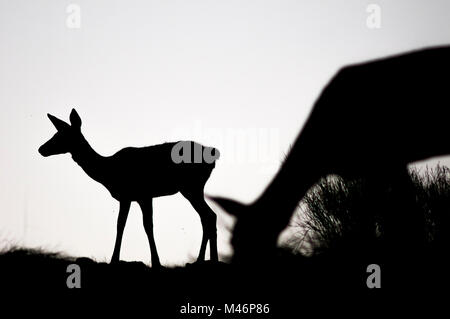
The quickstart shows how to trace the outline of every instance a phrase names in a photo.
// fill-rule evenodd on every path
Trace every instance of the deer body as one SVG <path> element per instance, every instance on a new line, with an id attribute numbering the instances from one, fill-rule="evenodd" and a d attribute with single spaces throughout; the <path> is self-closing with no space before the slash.
<path id="1" fill-rule="evenodd" d="M 203 236 L 198 261 L 204 261 L 207 242 L 210 241 L 210 258 L 214 261 L 218 261 L 216 235 L 216 216 L 206 203 L 204 199 L 204 186 L 215 166 L 215 162 L 209 163 L 205 162 L 193 163 L 175 163 L 171 156 L 172 149 L 178 142 L 157 145 L 139 148 L 127 147 L 108 157 L 104 157 L 95 152 L 81 133 L 81 120 L 74 109 L 70 115 L 71 125 L 49 114 L 50 119 L 58 131 L 53 138 L 40 147 L 39 152 L 44 156 L 66 153 L 70 153 L 75 162 L 85 171 L 87 175 L 107 188 L 113 198 L 120 202 L 116 241 L 112 261 L 117 262 L 120 256 L 120 250 L 123 233 L 131 202 L 136 201 L 142 208 L 144 227 L 149 239 L 153 267 L 161 265 L 160 263 L 153 234 L 152 207 L 152 199 L 156 197 L 171 195 L 179 192 L 188 199 L 200 216 L 203 228 Z M 194 142 L 183 142 L 203 150 L 207 147 Z M 217 149 L 209 148 L 211 150 L 218 154 Z"/>
<path id="2" fill-rule="evenodd" d="M 245 258 L 254 254 L 272 251 L 276 246 L 278 235 L 287 226 L 298 203 L 309 189 L 322 177 L 331 174 L 355 177 L 359 176 L 380 181 L 390 175 L 404 174 L 408 163 L 450 153 L 450 115 L 450 47 L 428 49 L 346 67 L 340 70 L 324 89 L 316 102 L 308 119 L 281 168 L 261 196 L 252 204 L 246 205 L 224 198 L 214 198 L 225 210 L 236 215 L 237 219 L 232 239 L 236 258 Z"/>
<path id="3" fill-rule="evenodd" d="M 88 168 L 84 171 L 93 179 L 99 182 L 105 186 L 116 200 L 123 200 L 138 201 L 149 197 L 153 198 L 175 194 L 199 179 L 207 179 L 215 164 L 200 163 L 183 163 L 177 164 L 172 161 L 171 156 L 172 147 L 179 142 L 175 142 L 139 148 L 129 147 L 122 149 L 115 154 L 109 157 L 104 157 L 100 160 L 97 168 L 90 173 Z M 79 165 L 84 168 L 82 160 Z"/>

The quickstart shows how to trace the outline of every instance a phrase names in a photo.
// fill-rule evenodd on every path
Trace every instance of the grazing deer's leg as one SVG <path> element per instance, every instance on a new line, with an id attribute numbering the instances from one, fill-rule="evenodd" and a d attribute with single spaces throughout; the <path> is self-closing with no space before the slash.
<path id="1" fill-rule="evenodd" d="M 148 237 L 150 247 L 152 267 L 157 267 L 161 266 L 154 238 L 153 225 L 153 214 L 152 199 L 141 201 L 138 202 L 141 208 L 143 215 L 143 220 L 144 228 Z"/>
<path id="2" fill-rule="evenodd" d="M 112 263 L 117 262 L 119 261 L 120 257 L 120 253 L 121 245 L 123 234 L 124 229 L 128 215 L 131 203 L 130 201 L 121 201 L 120 204 L 120 208 L 117 223 L 117 229 L 116 240 L 113 255 L 111 261 Z"/>
<path id="3" fill-rule="evenodd" d="M 182 191 L 183 196 L 188 200 L 199 215 L 201 220 L 203 230 L 203 234 L 202 239 L 200 250 L 197 261 L 205 261 L 205 256 L 206 246 L 209 239 L 210 247 L 210 261 L 218 261 L 217 243 L 216 214 L 212 210 L 207 204 L 204 198 L 203 190 L 194 193 L 190 192 Z"/>

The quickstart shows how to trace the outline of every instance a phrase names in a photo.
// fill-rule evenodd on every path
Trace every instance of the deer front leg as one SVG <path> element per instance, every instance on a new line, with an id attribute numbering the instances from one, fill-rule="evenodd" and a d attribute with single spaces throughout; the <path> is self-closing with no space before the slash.
<path id="1" fill-rule="evenodd" d="M 115 263 L 119 261 L 120 257 L 121 242 L 122 242 L 123 233 L 128 215 L 131 203 L 132 202 L 126 201 L 121 201 L 120 204 L 120 208 L 118 216 L 117 225 L 117 231 L 116 238 L 113 255 L 112 256 L 111 263 Z"/>

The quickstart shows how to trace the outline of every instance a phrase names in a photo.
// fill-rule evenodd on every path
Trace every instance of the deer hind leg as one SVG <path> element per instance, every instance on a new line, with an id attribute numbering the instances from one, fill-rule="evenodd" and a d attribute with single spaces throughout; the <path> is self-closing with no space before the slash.
<path id="1" fill-rule="evenodd" d="M 152 267 L 157 267 L 161 266 L 154 238 L 153 225 L 153 214 L 152 199 L 141 201 L 138 202 L 141 208 L 143 215 L 143 222 L 146 233 L 149 241 L 151 256 Z"/>
<path id="2" fill-rule="evenodd" d="M 201 220 L 203 231 L 202 240 L 200 249 L 197 261 L 204 261 L 205 257 L 206 247 L 209 240 L 210 245 L 210 261 L 218 261 L 217 240 L 217 235 L 216 222 L 217 218 L 215 213 L 212 210 L 207 204 L 204 198 L 203 189 L 200 190 L 195 192 L 189 191 L 181 191 L 182 195 L 188 200 L 199 215 Z"/>
<path id="3" fill-rule="evenodd" d="M 113 255 L 110 263 L 114 263 L 119 261 L 120 257 L 120 252 L 123 234 L 130 207 L 131 203 L 132 202 L 126 201 L 120 201 L 120 206 L 117 223 L 117 231 L 116 238 Z"/>

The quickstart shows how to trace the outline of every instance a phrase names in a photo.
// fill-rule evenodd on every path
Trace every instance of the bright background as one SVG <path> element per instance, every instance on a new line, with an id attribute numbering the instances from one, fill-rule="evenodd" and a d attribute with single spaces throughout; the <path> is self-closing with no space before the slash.
<path id="1" fill-rule="evenodd" d="M 0 0 L 0 247 L 10 243 L 62 251 L 78 256 L 87 256 L 109 261 L 114 243 L 118 204 L 101 185 L 90 180 L 68 155 L 43 158 L 37 152 L 38 147 L 53 135 L 55 130 L 45 115 L 49 112 L 67 121 L 71 107 L 76 107 L 83 120 L 83 134 L 101 155 L 111 155 L 124 146 L 142 146 L 180 139 L 191 139 L 220 148 L 222 156 L 206 187 L 207 193 L 232 197 L 244 201 L 251 201 L 259 195 L 275 173 L 280 162 L 299 131 L 320 91 L 337 69 L 346 64 L 431 45 L 450 43 L 450 2 L 446 0 L 411 1 L 314 0 L 306 1 L 288 0 L 104 1 Z M 180 195 L 155 199 L 155 235 L 162 263 L 179 264 L 195 258 L 200 245 L 201 227 L 197 214 Z M 139 208 L 133 204 L 125 231 L 121 259 L 150 261 L 150 255 Z M 228 217 L 212 206 L 219 216 L 219 246 L 222 254 L 229 254 L 227 227 L 231 225 Z M 70 28 L 65 24 L 69 14 L 65 10 L 71 2 L 81 7 L 81 28 Z M 365 24 L 369 14 L 366 10 L 371 2 L 381 7 L 381 28 L 371 29 Z M 428 162 L 450 165 L 450 157 Z"/>

